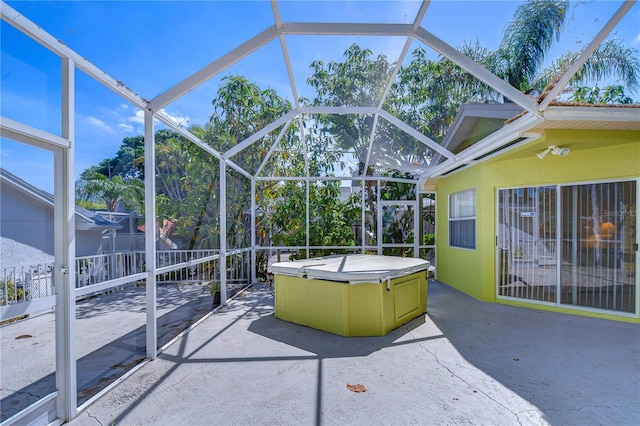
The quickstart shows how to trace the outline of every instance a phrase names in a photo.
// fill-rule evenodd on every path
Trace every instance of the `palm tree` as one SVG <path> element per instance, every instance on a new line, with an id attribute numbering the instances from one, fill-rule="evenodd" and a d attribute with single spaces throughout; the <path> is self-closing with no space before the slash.
<path id="1" fill-rule="evenodd" d="M 498 49 L 492 50 L 483 47 L 478 41 L 461 46 L 459 50 L 468 57 L 525 93 L 536 91 L 541 92 L 577 59 L 579 52 L 569 52 L 556 60 L 546 69 L 541 69 L 547 54 L 554 41 L 559 38 L 567 19 L 568 2 L 564 0 L 530 0 L 518 6 L 512 20 L 506 27 Z M 412 61 L 401 69 L 395 84 L 385 104 L 385 108 L 426 135 L 437 141 L 442 141 L 460 106 L 466 103 L 505 102 L 504 96 L 465 71 L 455 63 L 443 57 L 438 60 L 428 59 L 423 48 L 418 48 L 412 54 Z M 606 40 L 591 55 L 569 82 L 568 92 L 577 92 L 582 98 L 576 97 L 571 99 L 578 100 L 584 98 L 584 90 L 577 87 L 589 83 L 597 83 L 605 78 L 614 77 L 620 79 L 621 84 L 598 91 L 612 95 L 599 97 L 592 96 L 588 99 L 604 99 L 608 102 L 629 103 L 628 96 L 624 95 L 625 89 L 634 92 L 640 88 L 640 56 L 638 50 L 627 46 L 617 39 Z"/>
<path id="2" fill-rule="evenodd" d="M 559 39 L 567 20 L 568 0 L 530 0 L 517 7 L 512 22 L 507 24 L 497 50 L 490 50 L 483 47 L 478 43 L 462 45 L 460 51 L 509 83 L 514 87 L 526 93 L 534 91 L 541 92 L 577 59 L 580 53 L 570 51 L 558 58 L 547 69 L 541 69 L 546 56 L 554 41 Z M 621 40 L 610 39 L 604 41 L 591 55 L 569 82 L 571 92 L 575 86 L 599 82 L 608 77 L 616 77 L 631 93 L 640 89 L 640 56 L 637 49 L 627 46 Z M 487 100 L 500 100 L 500 95 L 446 59 L 442 59 L 438 62 L 443 64 L 445 73 L 464 95 L 472 100 L 481 97 Z"/>
<path id="3" fill-rule="evenodd" d="M 117 175 L 111 178 L 99 173 L 94 174 L 81 180 L 77 186 L 78 197 L 86 200 L 95 199 L 103 199 L 109 212 L 115 212 L 121 204 L 129 210 L 140 210 L 143 204 L 144 190 L 144 184 L 140 179 L 134 178 L 127 178 Z"/>
<path id="4" fill-rule="evenodd" d="M 513 86 L 521 90 L 526 91 L 536 76 L 544 60 L 545 55 L 555 40 L 559 40 L 560 34 L 564 26 L 568 4 L 567 0 L 533 0 L 520 5 L 516 10 L 513 21 L 509 23 L 505 29 L 499 48 L 495 53 L 497 59 L 494 63 L 497 67 L 494 72 L 505 79 Z"/>
<path id="5" fill-rule="evenodd" d="M 553 81 L 553 77 L 557 75 L 577 59 L 579 52 L 570 52 L 555 60 L 551 66 L 544 70 L 540 69 L 554 40 L 558 40 L 566 22 L 568 5 L 567 0 L 531 0 L 519 6 L 516 10 L 513 21 L 509 23 L 505 29 L 500 45 L 496 51 L 489 53 L 495 57 L 487 58 L 493 72 L 506 80 L 513 86 L 525 92 L 536 90 L 540 91 Z M 638 51 L 615 39 L 609 39 L 596 49 L 585 63 L 569 82 L 571 86 L 588 82 L 597 82 L 607 77 L 618 77 L 629 90 L 634 91 L 640 89 L 640 61 Z"/>
<path id="6" fill-rule="evenodd" d="M 589 58 L 573 77 L 569 83 L 572 88 L 591 82 L 597 82 L 609 77 L 617 77 L 624 83 L 613 86 L 618 90 L 634 92 L 640 89 L 640 62 L 638 50 L 628 46 L 618 39 L 609 39 L 604 42 Z M 556 76 L 577 59 L 579 52 L 570 52 L 558 58 L 547 68 L 537 75 L 531 84 L 531 88 L 540 91 L 553 81 L 554 76 Z"/>

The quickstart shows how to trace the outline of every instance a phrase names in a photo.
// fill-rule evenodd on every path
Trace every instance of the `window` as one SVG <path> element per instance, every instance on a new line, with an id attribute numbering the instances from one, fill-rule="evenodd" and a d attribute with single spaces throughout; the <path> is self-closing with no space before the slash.
<path id="1" fill-rule="evenodd" d="M 470 249 L 475 249 L 475 189 L 472 189 L 452 194 L 449 197 L 449 246 Z"/>

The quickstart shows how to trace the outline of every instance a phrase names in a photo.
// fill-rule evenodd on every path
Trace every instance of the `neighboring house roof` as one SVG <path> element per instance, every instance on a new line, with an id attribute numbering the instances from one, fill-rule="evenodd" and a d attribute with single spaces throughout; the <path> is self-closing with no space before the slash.
<path id="1" fill-rule="evenodd" d="M 167 236 L 172 233 L 175 226 L 175 221 L 171 220 L 164 219 L 162 222 L 162 229 L 156 221 L 156 240 L 161 242 L 168 248 L 172 250 L 177 250 L 178 246 L 172 239 Z M 144 224 L 136 226 L 136 229 L 141 232 L 147 232 L 147 226 Z"/>
<path id="2" fill-rule="evenodd" d="M 518 105 L 510 103 L 503 104 L 466 104 L 461 106 L 452 124 L 442 142 L 442 146 L 454 153 L 458 153 L 465 148 L 486 137 L 504 126 L 505 121 L 523 112 L 523 109 Z"/>
<path id="3" fill-rule="evenodd" d="M 54 256 L 46 253 L 39 249 L 7 237 L 0 236 L 0 263 L 3 267 L 23 264 L 27 258 L 30 264 L 45 264 L 54 262 Z"/>
<path id="4" fill-rule="evenodd" d="M 6 184 L 53 209 L 54 203 L 54 198 L 53 194 L 40 189 L 34 186 L 17 176 L 0 167 L 0 180 L 4 184 Z M 87 209 L 77 206 L 75 207 L 76 218 L 76 229 L 80 230 L 97 229 L 120 229 L 121 225 L 117 222 L 111 221 Z"/>

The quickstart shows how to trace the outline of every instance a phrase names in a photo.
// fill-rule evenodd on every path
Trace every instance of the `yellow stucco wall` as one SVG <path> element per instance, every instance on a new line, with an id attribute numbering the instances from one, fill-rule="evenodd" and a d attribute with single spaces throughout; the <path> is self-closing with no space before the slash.
<path id="1" fill-rule="evenodd" d="M 494 159 L 440 179 L 437 183 L 438 202 L 437 206 L 438 248 L 437 276 L 439 280 L 480 300 L 496 302 L 495 285 L 496 191 L 501 188 L 573 183 L 636 178 L 640 177 L 640 131 L 587 131 L 547 130 L 542 138 L 535 142 Z M 476 250 L 468 250 L 448 247 L 448 195 L 475 187 L 476 193 Z M 630 321 L 640 322 L 637 318 L 627 318 L 614 315 L 587 313 L 580 311 L 517 302 L 514 304 L 558 311 Z M 557 145 L 571 148 L 571 153 L 565 157 L 548 156 L 542 161 L 534 155 L 550 145 Z"/>

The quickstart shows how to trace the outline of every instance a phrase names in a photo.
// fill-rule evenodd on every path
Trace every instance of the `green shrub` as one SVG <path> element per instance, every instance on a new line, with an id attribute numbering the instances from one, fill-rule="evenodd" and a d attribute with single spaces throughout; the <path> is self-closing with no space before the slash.
<path id="1" fill-rule="evenodd" d="M 0 306 L 13 303 L 24 301 L 25 299 L 24 289 L 21 287 L 16 287 L 14 284 L 13 279 L 10 277 L 0 281 Z"/>

